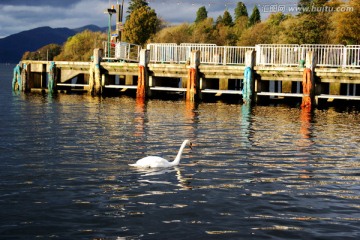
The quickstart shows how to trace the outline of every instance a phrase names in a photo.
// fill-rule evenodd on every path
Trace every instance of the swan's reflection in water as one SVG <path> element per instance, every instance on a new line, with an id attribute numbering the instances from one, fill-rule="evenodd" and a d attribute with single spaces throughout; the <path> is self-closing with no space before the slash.
<path id="1" fill-rule="evenodd" d="M 141 168 L 137 168 L 136 171 L 138 171 L 140 175 L 139 178 L 138 182 L 142 183 L 155 184 L 165 184 L 178 186 L 181 190 L 190 190 L 192 189 L 191 182 L 192 176 L 183 176 L 181 169 L 177 166 L 170 168 L 145 168 L 147 169 Z M 176 176 L 176 182 L 175 183 L 171 181 L 172 177 L 172 176 Z M 169 174 L 173 174 L 171 175 L 169 177 Z M 167 180 L 162 180 L 165 179 Z"/>

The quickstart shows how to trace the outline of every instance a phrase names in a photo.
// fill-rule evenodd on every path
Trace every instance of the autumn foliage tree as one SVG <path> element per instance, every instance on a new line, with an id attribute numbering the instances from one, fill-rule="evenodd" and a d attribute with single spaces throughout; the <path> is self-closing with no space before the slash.
<path id="1" fill-rule="evenodd" d="M 107 38 L 106 34 L 101 32 L 94 32 L 86 30 L 71 37 L 70 37 L 64 45 L 62 51 L 59 55 L 55 57 L 55 60 L 72 61 L 90 61 L 91 57 L 93 54 L 93 49 L 98 48 L 102 48 L 103 43 Z"/>
<path id="2" fill-rule="evenodd" d="M 336 12 L 331 16 L 330 21 L 333 27 L 332 31 L 330 35 L 333 43 L 338 43 L 352 45 L 360 45 L 360 0 L 351 0 L 347 3 L 343 3 L 339 6 L 343 11 Z"/>

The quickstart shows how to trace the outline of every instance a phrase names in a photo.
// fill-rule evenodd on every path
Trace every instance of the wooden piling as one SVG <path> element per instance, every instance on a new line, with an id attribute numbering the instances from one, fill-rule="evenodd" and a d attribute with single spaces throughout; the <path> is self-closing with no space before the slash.
<path id="1" fill-rule="evenodd" d="M 197 90 L 199 86 L 198 81 L 199 77 L 198 70 L 199 72 L 198 68 L 200 64 L 200 51 L 196 50 L 193 50 L 191 53 L 190 60 L 190 64 L 188 72 L 187 89 L 186 96 L 186 100 L 193 101 L 194 101 L 198 90 Z"/>

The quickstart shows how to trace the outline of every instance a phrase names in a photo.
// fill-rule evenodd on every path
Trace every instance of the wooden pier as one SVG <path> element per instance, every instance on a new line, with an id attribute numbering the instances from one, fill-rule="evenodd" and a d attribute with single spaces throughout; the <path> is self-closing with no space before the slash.
<path id="1" fill-rule="evenodd" d="M 142 49 L 137 52 L 131 62 L 121 58 L 124 54 L 118 51 L 117 56 L 103 58 L 103 51 L 99 49 L 94 49 L 94 58 L 93 62 L 35 61 L 22 61 L 18 66 L 19 70 L 15 71 L 13 86 L 22 85 L 21 91 L 46 90 L 58 92 L 79 91 L 86 91 L 92 94 L 106 94 L 110 91 L 124 92 L 129 90 L 138 91 L 137 97 L 150 97 L 161 91 L 169 93 L 185 93 L 188 99 L 192 100 L 201 99 L 206 94 L 210 96 L 231 95 L 235 98 L 242 98 L 246 95 L 250 94 L 252 100 L 257 101 L 268 98 L 302 98 L 310 95 L 315 103 L 320 99 L 333 100 L 360 100 L 360 46 L 324 45 L 258 45 L 254 47 L 239 47 L 219 46 L 203 44 L 149 44 L 147 49 Z M 311 73 L 311 93 L 304 93 L 304 72 L 307 68 Z M 251 73 L 250 86 L 250 93 L 244 93 L 246 73 Z"/>

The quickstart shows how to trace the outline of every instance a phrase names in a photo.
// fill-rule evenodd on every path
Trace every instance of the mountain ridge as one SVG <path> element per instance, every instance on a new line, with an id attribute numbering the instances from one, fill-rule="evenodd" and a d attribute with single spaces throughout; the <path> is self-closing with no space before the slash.
<path id="1" fill-rule="evenodd" d="M 107 28 L 101 28 L 95 25 L 87 25 L 82 27 L 73 29 L 67 28 L 52 28 L 48 26 L 45 26 L 23 31 L 0 39 L 0 63 L 16 63 L 20 61 L 23 55 L 27 51 L 35 51 L 44 46 L 52 43 L 61 45 L 66 42 L 68 38 L 76 34 L 85 30 L 96 31 L 106 31 Z"/>

